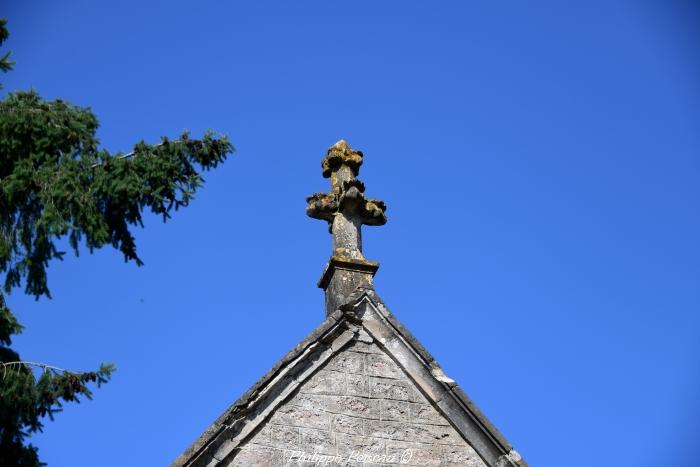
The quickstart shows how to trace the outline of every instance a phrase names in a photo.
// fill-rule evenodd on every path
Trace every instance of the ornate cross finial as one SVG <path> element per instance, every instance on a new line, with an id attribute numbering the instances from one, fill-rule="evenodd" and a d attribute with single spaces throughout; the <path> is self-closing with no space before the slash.
<path id="1" fill-rule="evenodd" d="M 364 194 L 365 188 L 364 184 L 356 178 L 363 159 L 362 152 L 351 149 L 344 140 L 340 140 L 328 150 L 326 156 L 322 161 L 323 177 L 331 179 L 331 191 L 327 193 L 317 193 L 307 198 L 308 205 L 306 212 L 310 217 L 328 221 L 330 230 L 333 235 L 333 256 L 363 260 L 361 241 L 361 225 L 383 225 L 387 221 L 385 214 L 386 206 L 382 201 L 365 198 Z"/>
<path id="2" fill-rule="evenodd" d="M 344 140 L 340 140 L 328 150 L 322 162 L 323 176 L 331 179 L 331 189 L 329 193 L 316 193 L 306 199 L 308 204 L 306 211 L 310 217 L 327 221 L 333 237 L 333 253 L 319 285 L 326 290 L 327 314 L 332 313 L 345 297 L 354 291 L 358 285 L 372 285 L 372 278 L 378 267 L 378 263 L 366 260 L 362 254 L 361 225 L 382 225 L 386 223 L 385 205 L 382 201 L 364 198 L 365 185 L 357 177 L 363 158 L 362 152 L 351 149 Z"/>

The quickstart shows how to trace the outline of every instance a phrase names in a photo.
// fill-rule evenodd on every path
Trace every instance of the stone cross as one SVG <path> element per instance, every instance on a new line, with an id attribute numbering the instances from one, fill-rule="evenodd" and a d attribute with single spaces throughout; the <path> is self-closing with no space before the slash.
<path id="1" fill-rule="evenodd" d="M 310 217 L 327 221 L 333 238 L 333 248 L 331 257 L 318 286 L 326 291 L 326 313 L 331 314 L 360 285 L 371 286 L 373 277 L 378 268 L 378 263 L 366 260 L 362 254 L 361 225 L 382 225 L 386 223 L 385 205 L 382 201 L 364 198 L 365 185 L 357 178 L 363 158 L 362 152 L 351 149 L 344 140 L 340 140 L 328 150 L 322 162 L 323 176 L 331 179 L 331 189 L 329 193 L 317 193 L 307 198 L 308 205 L 306 211 Z"/>

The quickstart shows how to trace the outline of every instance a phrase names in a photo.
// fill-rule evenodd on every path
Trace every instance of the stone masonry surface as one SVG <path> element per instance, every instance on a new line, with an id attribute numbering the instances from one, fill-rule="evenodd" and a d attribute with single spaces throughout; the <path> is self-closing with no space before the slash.
<path id="1" fill-rule="evenodd" d="M 228 466 L 279 466 L 283 465 L 376 466 L 446 466 L 487 467 L 476 452 L 418 390 L 396 363 L 376 345 L 356 341 L 333 357 L 293 393 L 236 451 Z"/>

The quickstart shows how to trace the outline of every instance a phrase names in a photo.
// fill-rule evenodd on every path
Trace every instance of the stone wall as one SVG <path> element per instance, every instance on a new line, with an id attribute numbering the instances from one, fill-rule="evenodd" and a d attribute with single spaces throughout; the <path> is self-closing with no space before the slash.
<path id="1" fill-rule="evenodd" d="M 421 394 L 400 368 L 377 345 L 355 342 L 333 357 L 272 414 L 238 450 L 229 466 L 336 465 L 405 465 L 487 467 L 478 455 Z"/>

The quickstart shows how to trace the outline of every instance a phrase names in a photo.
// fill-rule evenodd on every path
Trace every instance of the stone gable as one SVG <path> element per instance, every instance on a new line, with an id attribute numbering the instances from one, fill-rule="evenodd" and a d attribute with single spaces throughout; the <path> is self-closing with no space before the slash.
<path id="1" fill-rule="evenodd" d="M 277 363 L 232 405 L 173 463 L 174 467 L 266 466 L 291 465 L 357 465 L 378 466 L 423 465 L 481 467 L 526 467 L 527 464 L 454 381 L 446 375 L 435 360 L 416 339 L 392 314 L 372 289 L 359 287 L 342 308 L 335 311 Z"/>
<path id="2" fill-rule="evenodd" d="M 265 466 L 292 465 L 408 465 L 483 467 L 527 467 L 526 463 L 455 382 L 445 374 L 432 356 L 389 310 L 374 291 L 373 278 L 380 264 L 366 259 L 362 253 L 361 230 L 363 225 L 382 225 L 387 222 L 385 202 L 365 197 L 365 185 L 357 178 L 364 156 L 341 139 L 328 150 L 322 164 L 324 178 L 330 178 L 330 192 L 309 195 L 306 212 L 310 217 L 326 221 L 333 239 L 332 254 L 317 285 L 325 292 L 326 319 L 277 363 L 202 433 L 198 439 L 173 462 L 172 467 Z"/>
<path id="3" fill-rule="evenodd" d="M 355 341 L 330 358 L 262 423 L 252 435 L 241 444 L 227 466 L 332 465 L 405 465 L 486 467 L 485 463 L 465 440 L 429 402 L 395 362 L 376 345 Z"/>

